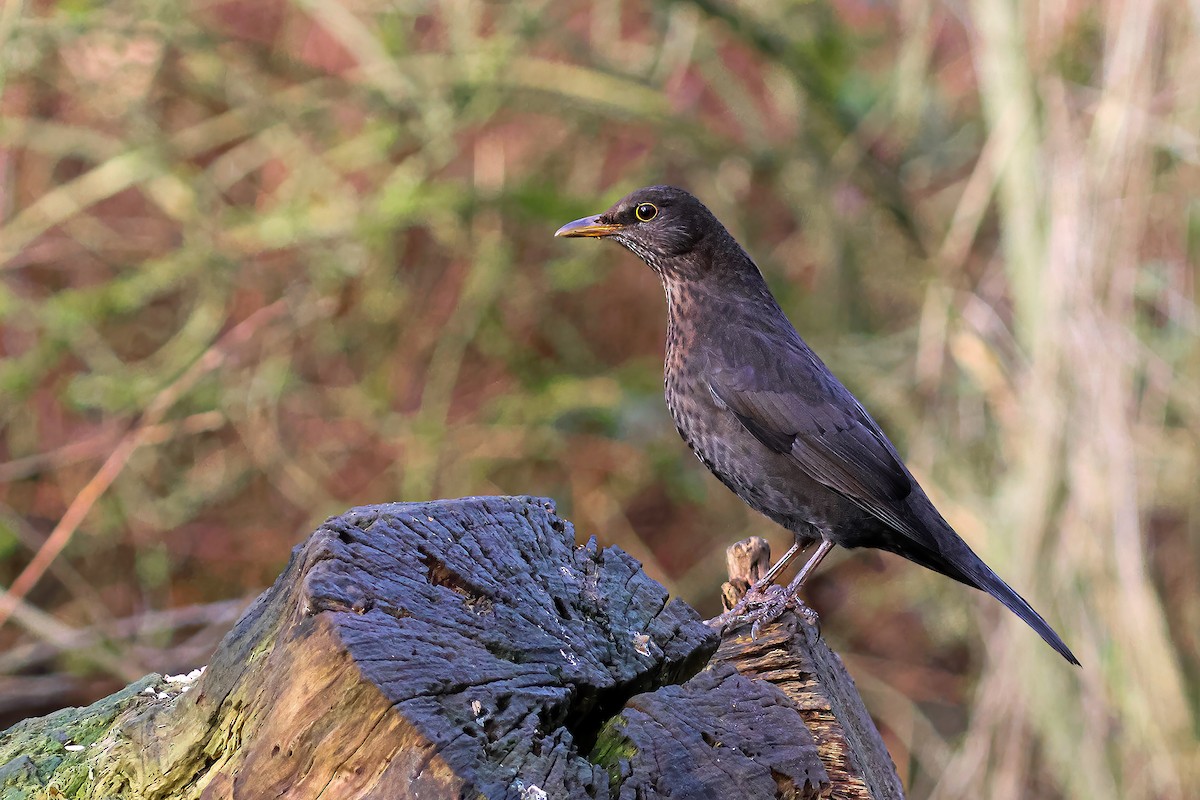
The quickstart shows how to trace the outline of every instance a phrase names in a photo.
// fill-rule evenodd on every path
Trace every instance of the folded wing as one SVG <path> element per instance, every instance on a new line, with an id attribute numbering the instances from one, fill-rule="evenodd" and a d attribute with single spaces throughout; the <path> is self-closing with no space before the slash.
<path id="1" fill-rule="evenodd" d="M 755 438 L 777 452 L 789 454 L 810 477 L 845 497 L 890 526 L 925 545 L 929 535 L 914 526 L 904 504 L 915 486 L 890 442 L 853 396 L 821 366 L 815 355 L 805 347 L 781 349 L 775 343 L 770 364 L 752 356 L 739 367 L 716 366 L 709 369 L 710 390 L 715 400 L 728 409 Z"/>

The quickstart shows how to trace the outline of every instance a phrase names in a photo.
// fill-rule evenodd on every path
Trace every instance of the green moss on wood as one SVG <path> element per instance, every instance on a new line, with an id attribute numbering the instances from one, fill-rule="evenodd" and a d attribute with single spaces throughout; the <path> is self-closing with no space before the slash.
<path id="1" fill-rule="evenodd" d="M 608 721 L 599 732 L 594 746 L 587 757 L 591 762 L 605 769 L 608 773 L 610 789 L 614 791 L 620 786 L 631 759 L 637 754 L 638 750 L 634 743 L 624 734 L 625 722 L 624 717 L 618 716 Z"/>
<path id="2" fill-rule="evenodd" d="M 116 741 L 110 736 L 115 719 L 135 705 L 163 702 L 143 692 L 148 687 L 160 685 L 161 675 L 150 674 L 119 692 L 86 707 L 67 708 L 43 717 L 24 720 L 0 734 L 0 800 L 34 800 L 44 797 L 84 798 L 89 796 L 92 769 L 99 751 Z"/>

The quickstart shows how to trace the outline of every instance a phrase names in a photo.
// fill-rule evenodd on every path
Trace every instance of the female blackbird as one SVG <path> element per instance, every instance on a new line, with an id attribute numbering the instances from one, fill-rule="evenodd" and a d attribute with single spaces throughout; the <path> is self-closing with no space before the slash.
<path id="1" fill-rule="evenodd" d="M 713 474 L 750 506 L 794 533 L 795 544 L 752 593 L 761 599 L 767 585 L 808 543 L 820 542 L 818 549 L 783 593 L 767 600 L 757 615 L 761 620 L 776 617 L 833 545 L 887 550 L 992 595 L 1039 633 L 1045 641 L 1073 665 L 1079 663 L 1052 627 L 970 549 L 934 507 L 877 423 L 804 342 L 777 303 L 755 263 L 711 212 L 688 192 L 666 185 L 637 189 L 603 213 L 560 227 L 555 236 L 611 238 L 643 260 L 661 279 L 669 308 L 664 380 L 666 400 L 681 437 Z"/>

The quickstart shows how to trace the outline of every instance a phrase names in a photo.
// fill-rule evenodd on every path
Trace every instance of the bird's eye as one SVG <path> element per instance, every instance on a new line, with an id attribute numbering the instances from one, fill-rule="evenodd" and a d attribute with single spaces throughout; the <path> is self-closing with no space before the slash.
<path id="1" fill-rule="evenodd" d="M 647 222 L 655 218 L 658 212 L 658 208 L 654 205 L 650 203 L 640 203 L 635 209 L 635 215 L 638 220 L 643 222 Z"/>

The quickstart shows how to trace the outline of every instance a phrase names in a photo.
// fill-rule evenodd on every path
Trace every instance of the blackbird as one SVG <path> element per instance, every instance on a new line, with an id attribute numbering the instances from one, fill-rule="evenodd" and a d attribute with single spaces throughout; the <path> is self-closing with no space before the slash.
<path id="1" fill-rule="evenodd" d="M 709 210 L 693 195 L 676 187 L 654 186 L 636 190 L 601 214 L 569 222 L 555 236 L 610 238 L 640 258 L 662 279 L 668 308 L 665 366 L 665 399 L 681 437 L 711 472 L 751 507 L 794 533 L 795 543 L 756 587 L 760 620 L 777 616 L 832 547 L 870 547 L 888 551 L 992 595 L 1034 629 L 1055 650 L 1074 665 L 1080 663 L 1046 621 L 976 555 L 937 511 L 881 428 L 801 338 L 776 301 L 754 261 Z M 765 589 L 785 566 L 813 542 L 820 545 L 785 591 L 771 596 Z"/>

